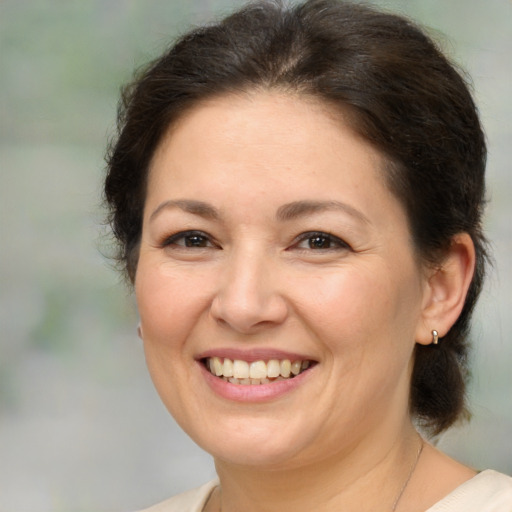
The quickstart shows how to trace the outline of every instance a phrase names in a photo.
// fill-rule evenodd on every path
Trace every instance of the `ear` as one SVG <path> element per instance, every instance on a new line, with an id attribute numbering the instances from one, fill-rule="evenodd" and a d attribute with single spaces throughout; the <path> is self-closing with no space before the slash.
<path id="1" fill-rule="evenodd" d="M 456 321 L 462 311 L 469 286 L 473 276 L 475 264 L 475 248 L 470 236 L 466 232 L 454 236 L 447 254 L 439 266 L 432 269 L 428 275 L 423 300 L 421 318 L 416 331 L 416 341 L 424 346 L 433 342 L 432 330 L 436 330 L 439 334 L 439 338 L 445 336 Z"/>

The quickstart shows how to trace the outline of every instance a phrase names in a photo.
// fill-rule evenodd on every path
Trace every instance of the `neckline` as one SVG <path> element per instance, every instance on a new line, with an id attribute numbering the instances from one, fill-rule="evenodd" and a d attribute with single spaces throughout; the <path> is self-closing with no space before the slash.
<path id="1" fill-rule="evenodd" d="M 479 472 L 471 478 L 462 483 L 424 512 L 444 512 L 450 510 L 455 506 L 472 507 L 471 510 L 481 510 L 477 507 L 483 506 L 496 497 L 498 492 L 508 490 L 512 498 L 512 477 L 491 469 L 486 469 Z"/>
<path id="2" fill-rule="evenodd" d="M 491 469 L 487 469 L 478 472 L 476 475 L 462 483 L 424 512 L 445 512 L 449 506 L 471 502 L 476 506 L 481 502 L 483 503 L 495 496 L 495 493 L 502 489 L 509 489 L 512 497 L 512 477 Z M 220 485 L 219 479 L 217 478 L 202 486 L 204 489 L 199 505 L 198 512 L 204 512 L 206 506 L 213 493 Z M 481 500 L 476 502 L 474 500 Z"/>

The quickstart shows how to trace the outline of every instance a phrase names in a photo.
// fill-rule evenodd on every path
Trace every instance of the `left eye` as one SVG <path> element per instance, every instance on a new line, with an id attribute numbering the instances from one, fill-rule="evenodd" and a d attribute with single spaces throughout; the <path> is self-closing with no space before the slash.
<path id="1" fill-rule="evenodd" d="M 338 237 L 324 232 L 311 232 L 309 233 L 305 233 L 299 237 L 299 239 L 295 247 L 300 249 L 323 250 L 349 249 L 349 245 Z"/>
<path id="2" fill-rule="evenodd" d="M 208 239 L 205 237 L 201 235 L 188 235 L 190 236 L 183 237 L 185 247 L 206 247 L 208 244 Z"/>
<path id="3" fill-rule="evenodd" d="M 213 247 L 214 245 L 211 240 L 211 239 L 206 233 L 194 231 L 188 231 L 186 232 L 182 232 L 175 234 L 168 238 L 164 241 L 163 246 L 179 246 L 187 248 L 202 248 Z"/>

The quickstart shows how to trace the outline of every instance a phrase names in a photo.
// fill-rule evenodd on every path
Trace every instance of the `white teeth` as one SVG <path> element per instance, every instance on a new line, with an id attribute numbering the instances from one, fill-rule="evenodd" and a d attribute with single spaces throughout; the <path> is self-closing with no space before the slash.
<path id="1" fill-rule="evenodd" d="M 233 361 L 229 359 L 225 358 L 224 360 L 223 367 L 223 372 L 222 372 L 225 377 L 233 377 Z"/>
<path id="2" fill-rule="evenodd" d="M 263 360 L 249 362 L 242 360 L 233 360 L 216 356 L 205 359 L 205 367 L 214 375 L 221 378 L 227 382 L 239 385 L 260 385 L 295 377 L 305 370 L 309 368 L 311 362 L 308 360 L 298 360 L 292 361 L 288 359 L 281 360 L 273 359 L 266 362 Z"/>
<path id="3" fill-rule="evenodd" d="M 281 376 L 286 378 L 290 376 L 291 370 L 291 364 L 290 360 L 282 360 L 280 364 L 280 372 Z"/>
<path id="4" fill-rule="evenodd" d="M 241 379 L 245 379 L 249 378 L 249 365 L 246 361 L 240 360 L 235 360 L 233 363 L 233 376 L 236 378 Z"/>
<path id="5" fill-rule="evenodd" d="M 268 378 L 275 378 L 279 376 L 280 374 L 280 364 L 278 360 L 270 360 L 267 365 L 267 372 Z"/>
<path id="6" fill-rule="evenodd" d="M 250 378 L 253 379 L 259 379 L 266 378 L 267 376 L 267 366 L 265 362 L 263 361 L 255 361 L 250 364 Z"/>
<path id="7" fill-rule="evenodd" d="M 301 369 L 302 362 L 300 361 L 295 361 L 291 363 L 291 372 L 293 375 L 297 375 L 300 373 Z"/>
<path id="8" fill-rule="evenodd" d="M 211 364 L 213 373 L 217 376 L 222 376 L 223 374 L 223 364 L 219 358 L 217 357 L 213 357 L 211 361 Z"/>

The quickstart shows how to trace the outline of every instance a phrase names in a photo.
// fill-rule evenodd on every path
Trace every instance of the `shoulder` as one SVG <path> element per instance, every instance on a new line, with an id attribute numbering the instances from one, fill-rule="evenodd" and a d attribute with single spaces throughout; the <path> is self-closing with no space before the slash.
<path id="1" fill-rule="evenodd" d="M 213 480 L 200 487 L 182 493 L 162 502 L 139 512 L 201 512 L 212 492 L 218 484 L 218 480 Z"/>
<path id="2" fill-rule="evenodd" d="M 504 474 L 491 470 L 485 470 L 464 483 L 435 505 L 425 512 L 512 512 L 512 478 Z"/>

